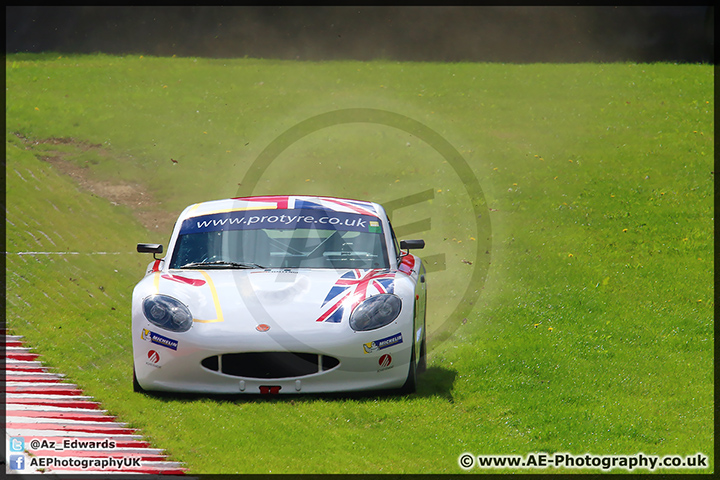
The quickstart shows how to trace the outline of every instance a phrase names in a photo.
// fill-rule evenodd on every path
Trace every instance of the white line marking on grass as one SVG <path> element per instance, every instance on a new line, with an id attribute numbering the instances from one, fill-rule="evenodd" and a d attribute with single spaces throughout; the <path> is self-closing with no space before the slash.
<path id="1" fill-rule="evenodd" d="M 136 254 L 136 252 L 53 252 L 31 251 L 26 252 L 2 252 L 6 255 L 66 255 L 115 255 L 132 254 Z"/>

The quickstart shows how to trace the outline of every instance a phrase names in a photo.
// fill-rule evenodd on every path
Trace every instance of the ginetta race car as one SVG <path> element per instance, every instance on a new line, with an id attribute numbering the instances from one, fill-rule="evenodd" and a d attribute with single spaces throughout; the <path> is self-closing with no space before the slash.
<path id="1" fill-rule="evenodd" d="M 137 251 L 154 254 L 143 279 L 134 288 L 132 302 L 132 334 L 135 390 L 223 393 L 273 394 L 384 390 L 408 393 L 415 390 L 417 374 L 426 368 L 426 276 L 424 264 L 409 249 L 424 248 L 424 240 L 398 241 L 382 206 L 373 202 L 312 196 L 262 196 L 211 201 L 188 206 L 176 222 L 165 258 L 156 258 L 164 250 L 160 244 L 138 244 Z"/>

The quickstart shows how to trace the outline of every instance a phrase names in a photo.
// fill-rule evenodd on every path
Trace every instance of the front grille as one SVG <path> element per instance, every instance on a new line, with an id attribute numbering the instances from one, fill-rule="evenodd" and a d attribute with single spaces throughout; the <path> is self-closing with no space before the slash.
<path id="1" fill-rule="evenodd" d="M 299 377 L 314 374 L 333 369 L 339 365 L 339 360 L 330 356 L 306 353 L 284 352 L 249 352 L 245 353 L 232 353 L 208 357 L 201 361 L 201 365 L 210 370 L 237 377 L 269 379 Z"/>

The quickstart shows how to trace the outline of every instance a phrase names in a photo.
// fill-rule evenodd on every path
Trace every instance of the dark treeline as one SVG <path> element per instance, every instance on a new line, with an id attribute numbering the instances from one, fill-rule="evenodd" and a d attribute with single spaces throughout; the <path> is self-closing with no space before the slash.
<path id="1" fill-rule="evenodd" d="M 352 59 L 363 60 L 382 59 L 406 61 L 559 62 L 661 61 L 713 63 L 714 8 L 701 6 L 675 7 L 277 7 L 6 7 L 6 52 L 96 53 L 195 56 L 218 58 L 245 57 L 312 60 Z"/>

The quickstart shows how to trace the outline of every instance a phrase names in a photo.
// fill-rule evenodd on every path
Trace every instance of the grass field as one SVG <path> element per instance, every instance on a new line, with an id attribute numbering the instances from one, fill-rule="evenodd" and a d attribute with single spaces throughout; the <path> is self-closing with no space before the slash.
<path id="1" fill-rule="evenodd" d="M 44 358 L 121 418 L 198 473 L 463 473 L 457 462 L 461 453 L 509 455 L 537 452 L 608 455 L 708 455 L 710 467 L 692 472 L 714 472 L 714 71 L 709 65 L 633 64 L 514 65 L 371 62 L 301 62 L 248 59 L 223 60 L 42 54 L 6 56 L 6 315 L 9 331 L 23 336 Z M 393 223 L 428 244 L 422 255 L 436 260 L 429 276 L 428 322 L 431 334 L 449 321 L 452 335 L 431 337 L 429 367 L 415 396 L 241 398 L 148 396 L 131 392 L 130 296 L 151 257 L 133 252 L 137 242 L 167 243 L 173 222 L 186 204 L 241 194 L 322 194 L 391 202 L 424 192 L 432 194 L 393 213 Z M 407 131 L 372 123 L 348 123 L 314 131 L 283 149 L 249 193 L 246 172 L 268 144 L 298 123 L 325 112 L 352 108 L 377 108 L 414 119 L 446 139 L 466 161 L 481 186 L 491 230 L 478 232 L 466 182 L 437 151 Z M 463 295 L 476 268 L 489 268 L 470 304 Z M 497 471 L 556 473 L 564 470 L 510 469 Z"/>

